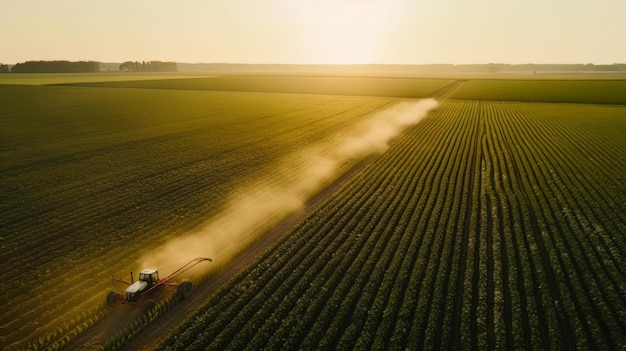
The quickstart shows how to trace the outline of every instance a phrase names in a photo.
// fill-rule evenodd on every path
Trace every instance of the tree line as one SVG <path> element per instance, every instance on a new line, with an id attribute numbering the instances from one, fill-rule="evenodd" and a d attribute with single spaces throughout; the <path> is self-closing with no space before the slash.
<path id="1" fill-rule="evenodd" d="M 144 61 L 140 62 L 136 61 L 127 61 L 119 65 L 120 72 L 121 71 L 150 72 L 160 72 L 177 71 L 177 64 L 174 62 L 152 61 Z"/>
<path id="2" fill-rule="evenodd" d="M 98 72 L 100 69 L 99 62 L 91 61 L 80 61 L 76 62 L 64 61 L 27 61 L 22 63 L 18 63 L 11 68 L 9 72 L 17 73 L 71 73 L 94 72 Z M 6 72 L 9 71 L 8 66 L 6 68 L 2 68 L 1 71 Z"/>
<path id="3" fill-rule="evenodd" d="M 0 73 L 75 73 L 100 72 L 100 63 L 93 61 L 80 61 L 76 62 L 64 61 L 27 61 L 22 63 L 18 63 L 12 67 L 6 64 L 0 64 Z M 176 62 L 150 61 L 127 61 L 119 65 L 119 71 L 140 72 L 173 72 L 178 70 Z"/>

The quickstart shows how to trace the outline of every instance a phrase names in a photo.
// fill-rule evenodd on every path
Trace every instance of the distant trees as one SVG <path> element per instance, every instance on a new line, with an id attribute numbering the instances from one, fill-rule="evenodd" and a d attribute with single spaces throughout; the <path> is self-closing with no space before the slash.
<path id="1" fill-rule="evenodd" d="M 18 73 L 71 73 L 94 72 L 99 72 L 99 63 L 94 61 L 80 61 L 76 62 L 64 61 L 27 61 L 23 63 L 18 63 L 12 67 L 11 72 Z"/>
<path id="2" fill-rule="evenodd" d="M 8 73 L 10 72 L 9 67 L 8 65 L 4 64 L 0 64 L 0 73 Z"/>
<path id="3" fill-rule="evenodd" d="M 485 72 L 489 73 L 506 72 L 597 72 L 626 71 L 626 64 L 615 63 L 615 64 L 567 64 L 511 64 L 489 63 L 487 64 L 461 64 L 452 66 L 453 71 L 460 72 Z"/>
<path id="4" fill-rule="evenodd" d="M 150 72 L 158 72 L 177 71 L 177 64 L 174 62 L 152 61 L 145 62 L 145 61 L 140 62 L 136 61 L 127 61 L 119 65 L 120 72 L 121 71 Z"/>

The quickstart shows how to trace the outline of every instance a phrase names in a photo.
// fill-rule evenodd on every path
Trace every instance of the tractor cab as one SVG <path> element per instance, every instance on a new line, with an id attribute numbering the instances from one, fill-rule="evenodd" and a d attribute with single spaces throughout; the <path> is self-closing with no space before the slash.
<path id="1" fill-rule="evenodd" d="M 135 282 L 129 285 L 125 292 L 126 294 L 126 301 L 131 302 L 135 302 L 139 300 L 143 292 L 150 288 L 159 281 L 158 270 L 154 269 L 143 269 L 139 274 L 139 279 Z M 132 278 L 132 272 L 131 274 L 131 280 Z"/>
<path id="2" fill-rule="evenodd" d="M 159 281 L 158 270 L 156 269 L 148 268 L 150 269 L 143 269 L 139 274 L 139 281 L 143 281 L 147 283 L 149 288 L 150 287 Z"/>

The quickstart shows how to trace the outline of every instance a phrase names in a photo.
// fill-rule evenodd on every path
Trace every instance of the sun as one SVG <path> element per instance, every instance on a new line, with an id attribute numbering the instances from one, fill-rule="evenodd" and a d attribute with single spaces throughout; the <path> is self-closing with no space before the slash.
<path id="1" fill-rule="evenodd" d="M 294 15 L 301 38 L 307 46 L 310 61 L 332 64 L 376 63 L 380 57 L 379 49 L 389 23 L 389 16 L 383 2 L 376 1 L 338 0 L 323 0 L 319 1 L 296 1 L 297 5 Z"/>

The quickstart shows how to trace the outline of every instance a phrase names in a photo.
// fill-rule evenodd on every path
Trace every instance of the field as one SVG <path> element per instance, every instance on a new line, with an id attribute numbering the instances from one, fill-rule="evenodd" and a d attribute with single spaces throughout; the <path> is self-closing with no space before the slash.
<path id="1" fill-rule="evenodd" d="M 626 163 L 626 109 L 621 94 L 581 94 L 597 90 L 597 81 L 583 81 L 576 86 L 556 81 L 541 86 L 549 100 L 576 104 L 537 103 L 537 83 L 503 81 L 472 81 L 364 78 L 249 77 L 158 79 L 91 82 L 93 78 L 60 77 L 35 81 L 60 86 L 0 85 L 0 162 L 2 273 L 6 288 L 0 290 L 4 310 L 0 318 L 0 348 L 57 348 L 65 345 L 113 313 L 102 305 L 112 274 L 123 275 L 149 261 L 153 253 L 177 237 L 185 237 L 232 209 L 233 199 L 246 199 L 265 219 L 252 222 L 247 238 L 235 230 L 223 230 L 237 245 L 219 251 L 220 246 L 188 248 L 183 257 L 204 250 L 217 261 L 215 270 L 300 206 L 273 207 L 270 200 L 295 187 L 328 155 L 336 157 L 339 144 L 363 133 L 363 124 L 408 97 L 444 96 L 452 92 L 427 118 L 393 141 L 390 148 L 362 167 L 292 228 L 280 240 L 203 304 L 162 342 L 160 349 L 285 349 L 562 348 L 618 349 L 626 345 L 626 293 L 623 257 L 626 253 Z M 366 154 L 345 157 L 313 186 L 306 186 L 304 202 L 365 158 Z M 123 334 L 111 332 L 106 347 L 116 349 L 138 332 L 126 329 Z M 625 92 L 623 81 L 607 80 L 602 89 Z M 240 221 L 254 217 L 253 210 L 228 217 Z M 185 259 L 180 258 L 159 266 L 166 269 Z M 249 194 L 260 194 L 261 202 L 249 201 Z"/>
<path id="2" fill-rule="evenodd" d="M 315 94 L 330 95 L 387 96 L 409 98 L 420 98 L 426 96 L 455 82 L 455 80 L 445 79 L 416 79 L 372 77 L 339 77 L 302 76 L 220 76 L 218 77 L 201 77 L 183 79 L 122 81 L 97 83 L 83 83 L 79 85 L 90 86 L 125 87 L 159 89 L 202 90 L 259 92 Z"/>
<path id="3" fill-rule="evenodd" d="M 70 84 L 96 82 L 105 82 L 135 80 L 139 79 L 144 80 L 150 80 L 181 79 L 194 77 L 197 75 L 182 73 L 133 73 L 132 76 L 127 73 L 121 73 L 49 73 L 45 74 L 15 73 L 0 76 L 0 84 L 7 85 L 39 85 L 62 84 Z"/>
<path id="4" fill-rule="evenodd" d="M 391 104 L 395 99 L 309 95 L 122 89 L 63 86 L 0 85 L 0 107 L 3 111 L 1 132 L 2 202 L 2 279 L 19 282 L 0 291 L 5 308 L 0 321 L 0 346 L 28 342 L 41 346 L 56 342 L 62 345 L 104 316 L 102 304 L 113 274 L 126 276 L 141 263 L 145 255 L 169 239 L 202 225 L 240 192 L 263 179 L 279 182 L 289 178 L 293 171 L 306 167 L 310 161 L 298 154 L 315 146 L 322 155 L 331 139 L 349 136 L 355 124 L 374 112 Z M 216 266 L 233 254 L 229 252 L 203 252 L 207 255 L 217 254 Z M 191 258 L 190 253 L 178 261 L 168 262 L 166 268 Z"/>
<path id="5" fill-rule="evenodd" d="M 577 80 L 569 78 L 562 80 L 478 80 L 472 80 L 468 82 L 455 92 L 450 98 L 468 100 L 519 101 L 530 102 L 569 103 L 608 104 L 626 105 L 626 80 Z"/>
<path id="6" fill-rule="evenodd" d="M 242 273 L 174 333 L 161 349 L 362 349 L 617 349 L 624 345 L 624 216 L 624 146 L 625 107 L 557 105 L 465 101 L 448 101 L 398 142 L 393 148 L 304 220 L 250 268 Z"/>

